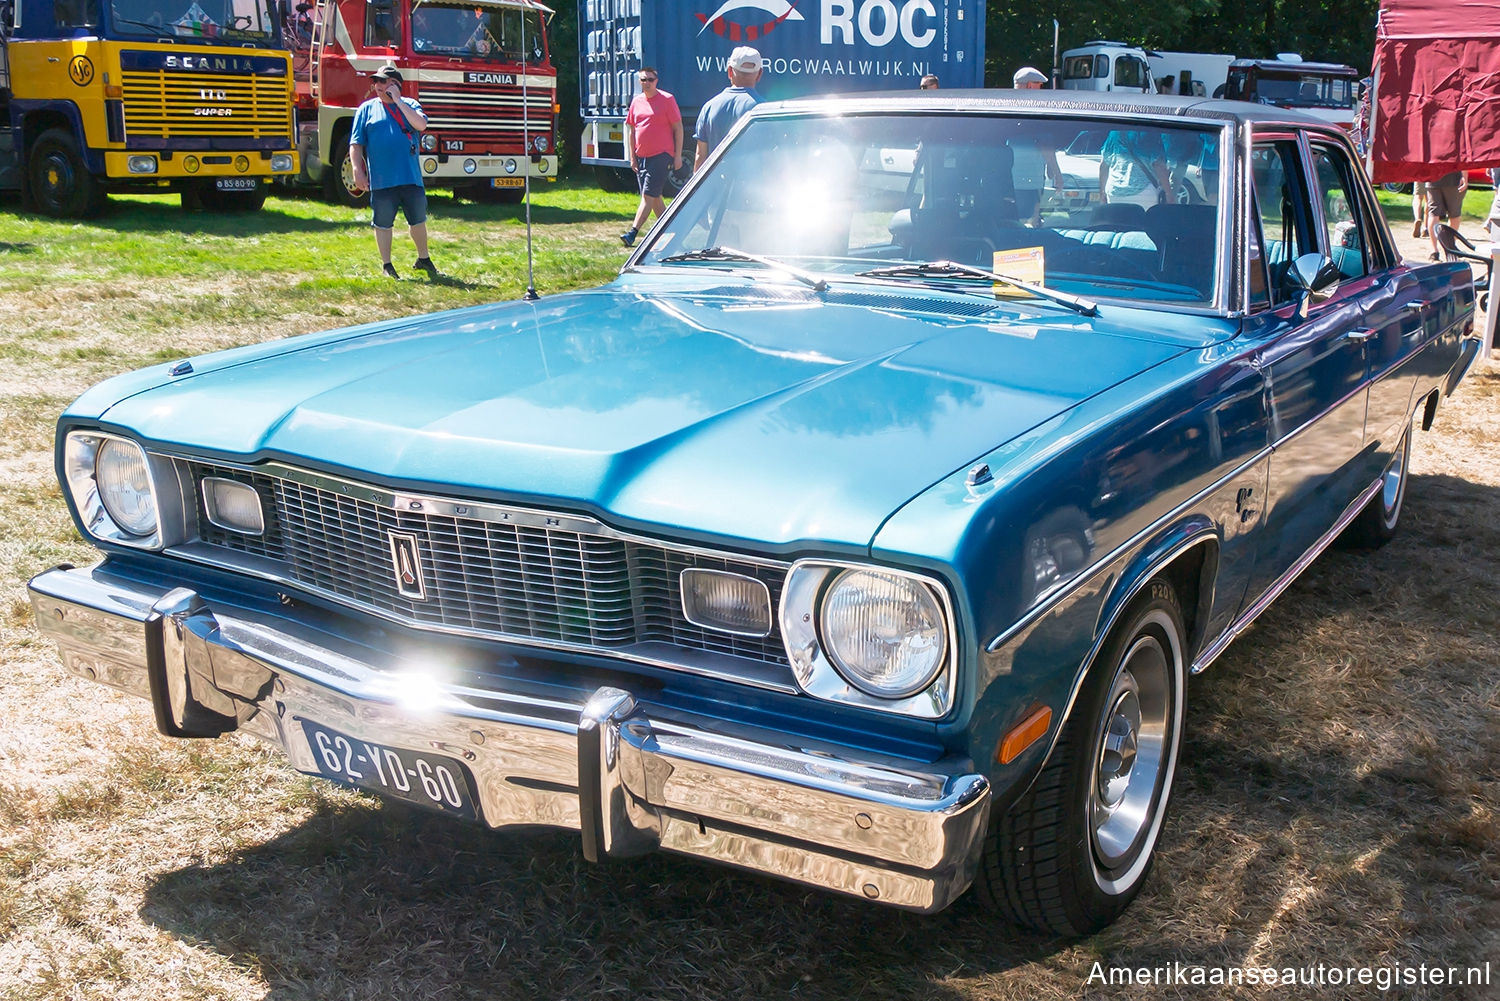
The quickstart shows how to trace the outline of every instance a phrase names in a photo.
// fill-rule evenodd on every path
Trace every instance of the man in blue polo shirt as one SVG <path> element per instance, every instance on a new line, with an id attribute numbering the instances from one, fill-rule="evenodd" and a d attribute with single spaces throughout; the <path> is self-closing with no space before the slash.
<path id="1" fill-rule="evenodd" d="M 719 144 L 738 120 L 762 99 L 753 89 L 763 73 L 763 60 L 757 49 L 747 46 L 739 46 L 730 54 L 727 71 L 730 85 L 704 104 L 697 119 L 695 130 L 696 147 L 695 170 Z"/>
<path id="2" fill-rule="evenodd" d="M 418 101 L 401 96 L 402 74 L 393 66 L 386 65 L 373 74 L 375 96 L 361 104 L 356 113 L 351 134 L 349 152 L 356 185 L 370 191 L 373 227 L 384 273 L 392 278 L 400 277 L 392 263 L 392 228 L 398 206 L 402 210 L 418 255 L 414 267 L 435 278 L 438 272 L 429 257 L 426 224 L 427 211 L 424 186 L 417 159 L 421 133 L 427 126 L 427 119 Z"/>

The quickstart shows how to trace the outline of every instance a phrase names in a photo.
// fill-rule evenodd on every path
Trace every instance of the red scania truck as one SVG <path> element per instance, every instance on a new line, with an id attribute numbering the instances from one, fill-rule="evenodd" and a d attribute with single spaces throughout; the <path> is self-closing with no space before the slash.
<path id="1" fill-rule="evenodd" d="M 446 186 L 474 200 L 519 201 L 526 176 L 554 180 L 558 171 L 555 138 L 556 72 L 550 58 L 546 29 L 550 8 L 531 0 L 303 0 L 282 10 L 296 81 L 296 114 L 303 183 L 321 184 L 329 198 L 350 205 L 361 204 L 367 196 L 355 189 L 347 149 L 355 110 L 372 94 L 369 76 L 383 65 L 395 65 L 404 77 L 403 93 L 420 101 L 430 123 L 420 142 L 419 163 L 429 187 Z"/>

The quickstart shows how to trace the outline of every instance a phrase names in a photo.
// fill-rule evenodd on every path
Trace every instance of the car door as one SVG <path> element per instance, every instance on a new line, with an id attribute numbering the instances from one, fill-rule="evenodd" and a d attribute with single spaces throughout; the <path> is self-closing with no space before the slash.
<path id="1" fill-rule="evenodd" d="M 1325 242 L 1318 233 L 1323 220 L 1315 205 L 1310 154 L 1305 142 L 1293 133 L 1258 136 L 1252 147 L 1250 245 L 1248 254 L 1250 309 L 1245 325 L 1245 338 L 1264 377 L 1271 456 L 1259 551 L 1246 599 L 1252 601 L 1287 574 L 1328 529 L 1359 488 L 1367 401 L 1363 298 L 1372 284 L 1367 277 L 1344 283 L 1324 301 L 1312 303 L 1286 286 L 1285 277 L 1293 261 L 1306 254 L 1325 252 Z"/>
<path id="2" fill-rule="evenodd" d="M 1316 204 L 1322 216 L 1321 233 L 1329 254 L 1359 297 L 1364 316 L 1360 327 L 1347 336 L 1364 339 L 1367 374 L 1370 384 L 1362 463 L 1367 483 L 1377 477 L 1397 447 L 1414 403 L 1412 399 L 1417 376 L 1415 354 L 1425 338 L 1424 319 L 1439 307 L 1424 298 L 1418 274 L 1399 261 L 1383 227 L 1376 225 L 1372 193 L 1362 181 L 1348 152 L 1334 140 L 1313 138 L 1309 143 L 1317 191 Z"/>

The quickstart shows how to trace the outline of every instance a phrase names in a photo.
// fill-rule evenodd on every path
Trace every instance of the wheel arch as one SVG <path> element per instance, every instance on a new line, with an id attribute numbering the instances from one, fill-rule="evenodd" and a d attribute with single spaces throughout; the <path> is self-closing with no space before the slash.
<path id="1" fill-rule="evenodd" d="M 1071 682 L 1064 708 L 1051 726 L 1046 751 L 1032 768 L 1030 778 L 1016 792 L 1017 799 L 1028 791 L 1054 753 L 1063 730 L 1077 704 L 1080 692 L 1095 669 L 1101 650 L 1127 610 L 1152 582 L 1166 578 L 1177 594 L 1186 635 L 1183 653 L 1185 669 L 1190 666 L 1203 643 L 1219 567 L 1220 531 L 1208 515 L 1192 516 L 1161 532 L 1134 557 L 1109 590 L 1109 594 L 1101 606 L 1092 643 Z"/>
<path id="2" fill-rule="evenodd" d="M 20 136 L 24 153 L 24 162 L 29 162 L 32 147 L 42 134 L 51 129 L 60 129 L 69 133 L 78 145 L 79 152 L 90 172 L 102 176 L 106 171 L 102 152 L 90 148 L 86 140 L 81 115 L 76 105 L 69 102 L 47 102 L 32 104 L 20 112 Z"/>

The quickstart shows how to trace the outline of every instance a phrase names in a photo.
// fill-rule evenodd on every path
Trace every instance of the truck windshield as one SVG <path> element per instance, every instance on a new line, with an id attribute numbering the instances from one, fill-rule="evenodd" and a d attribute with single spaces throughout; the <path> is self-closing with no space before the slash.
<path id="1" fill-rule="evenodd" d="M 1202 304 L 1213 302 L 1220 271 L 1221 144 L 1219 131 L 1139 122 L 993 115 L 925 117 L 893 114 L 753 118 L 703 173 L 638 263 L 682 267 L 756 267 L 705 252 L 721 247 L 774 259 L 812 272 L 853 275 L 909 264 L 951 261 L 998 272 L 1080 296 Z M 987 289 L 983 280 L 960 276 L 942 281 Z"/>
<path id="2" fill-rule="evenodd" d="M 1353 80 L 1304 73 L 1293 75 L 1260 75 L 1255 89 L 1259 102 L 1284 107 L 1319 107 L 1352 108 L 1354 101 Z"/>
<path id="3" fill-rule="evenodd" d="M 112 29 L 122 36 L 168 37 L 185 40 L 225 41 L 240 44 L 249 41 L 269 44 L 273 41 L 274 25 L 262 0 L 112 0 L 109 6 Z"/>
<path id="4" fill-rule="evenodd" d="M 482 59 L 510 63 L 540 63 L 544 60 L 545 50 L 540 19 L 534 12 L 503 8 L 481 7 L 423 2 L 414 7 L 412 14 L 412 46 L 415 51 Z"/>

